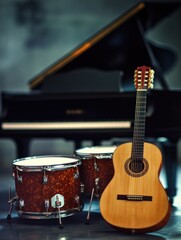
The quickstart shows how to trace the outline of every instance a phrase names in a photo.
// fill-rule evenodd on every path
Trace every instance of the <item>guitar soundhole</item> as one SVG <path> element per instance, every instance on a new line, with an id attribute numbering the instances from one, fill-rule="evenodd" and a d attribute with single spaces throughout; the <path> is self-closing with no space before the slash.
<path id="1" fill-rule="evenodd" d="M 129 165 L 129 168 L 131 172 L 135 173 L 139 173 L 143 171 L 144 169 L 144 163 L 141 161 L 137 162 L 136 160 L 132 161 L 131 161 Z"/>
<path id="2" fill-rule="evenodd" d="M 136 160 L 128 159 L 125 163 L 125 169 L 128 174 L 134 177 L 137 177 L 142 176 L 147 172 L 148 168 L 148 162 L 144 159 L 140 160 Z"/>

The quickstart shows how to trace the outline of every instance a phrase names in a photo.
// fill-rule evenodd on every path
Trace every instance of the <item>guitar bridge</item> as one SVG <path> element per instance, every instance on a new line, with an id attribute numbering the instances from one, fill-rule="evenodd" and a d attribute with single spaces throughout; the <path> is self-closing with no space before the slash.
<path id="1" fill-rule="evenodd" d="M 152 201 L 152 196 L 148 196 L 138 195 L 119 195 L 118 193 L 117 198 L 117 200 L 121 200 L 134 201 Z"/>

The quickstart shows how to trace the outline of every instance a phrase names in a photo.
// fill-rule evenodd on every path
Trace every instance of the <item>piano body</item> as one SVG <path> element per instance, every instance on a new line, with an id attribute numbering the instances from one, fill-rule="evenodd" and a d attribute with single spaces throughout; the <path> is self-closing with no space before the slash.
<path id="1" fill-rule="evenodd" d="M 69 139 L 75 141 L 76 148 L 80 147 L 83 140 L 92 140 L 96 145 L 102 140 L 118 138 L 131 138 L 133 131 L 135 104 L 135 90 L 130 90 L 129 85 L 133 85 L 133 73 L 137 66 L 146 65 L 151 66 L 156 72 L 156 79 L 160 84 L 164 90 L 153 90 L 149 92 L 146 121 L 146 137 L 156 139 L 163 137 L 168 140 L 162 144 L 167 175 L 168 194 L 172 202 L 176 192 L 176 166 L 177 162 L 176 151 L 176 146 L 181 133 L 181 115 L 180 111 L 181 91 L 170 91 L 164 79 L 164 73 L 173 66 L 176 58 L 175 53 L 169 49 L 165 48 L 147 40 L 146 37 L 146 32 L 158 23 L 162 19 L 177 9 L 181 4 L 172 2 L 162 3 L 156 2 L 152 3 L 148 3 L 141 2 L 97 33 L 57 62 L 31 80 L 29 84 L 31 91 L 28 93 L 12 93 L 6 92 L 2 93 L 2 111 L 0 123 L 0 137 L 13 139 L 16 144 L 18 157 L 29 156 L 29 144 L 32 138 L 60 138 Z M 123 90 L 120 92 L 120 83 Z M 165 103 L 169 100 L 169 104 Z"/>

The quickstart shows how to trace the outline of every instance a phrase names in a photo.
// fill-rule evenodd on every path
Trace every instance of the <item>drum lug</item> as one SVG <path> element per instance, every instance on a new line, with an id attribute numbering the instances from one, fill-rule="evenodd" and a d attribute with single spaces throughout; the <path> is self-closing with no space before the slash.
<path id="1" fill-rule="evenodd" d="M 47 198 L 45 201 L 45 206 L 46 212 L 48 212 L 49 206 L 49 200 Z"/>
<path id="2" fill-rule="evenodd" d="M 97 164 L 96 159 L 94 159 L 94 169 L 95 171 L 99 171 L 99 168 Z"/>
<path id="3" fill-rule="evenodd" d="M 25 206 L 24 200 L 22 199 L 19 200 L 19 205 L 20 209 Z"/>
<path id="4" fill-rule="evenodd" d="M 47 184 L 48 181 L 48 177 L 47 176 L 43 176 L 43 183 L 44 185 Z"/>
<path id="5" fill-rule="evenodd" d="M 95 186 L 98 186 L 99 188 L 99 177 L 95 179 Z"/>
<path id="6" fill-rule="evenodd" d="M 95 195 L 98 199 L 100 197 L 99 190 L 100 189 L 99 186 L 99 178 L 96 178 L 95 181 L 95 186 L 96 190 L 95 188 L 96 192 L 95 190 Z"/>
<path id="7" fill-rule="evenodd" d="M 81 193 L 84 193 L 84 184 L 82 182 L 80 185 L 80 189 Z"/>
<path id="8" fill-rule="evenodd" d="M 18 182 L 23 182 L 23 180 L 22 176 L 18 176 Z"/>
<path id="9" fill-rule="evenodd" d="M 22 176 L 19 176 L 18 171 L 17 169 L 17 178 L 18 182 L 23 182 L 23 180 Z"/>
<path id="10" fill-rule="evenodd" d="M 74 174 L 74 179 L 78 179 L 79 177 L 79 172 L 77 167 L 77 170 Z"/>
<path id="11" fill-rule="evenodd" d="M 48 180 L 48 176 L 46 176 L 45 171 L 45 170 L 44 168 L 43 175 L 44 173 L 43 178 L 43 183 L 44 185 L 47 184 Z"/>
<path id="12" fill-rule="evenodd" d="M 77 194 L 74 199 L 75 199 L 75 201 L 79 206 L 79 202 L 80 198 Z"/>

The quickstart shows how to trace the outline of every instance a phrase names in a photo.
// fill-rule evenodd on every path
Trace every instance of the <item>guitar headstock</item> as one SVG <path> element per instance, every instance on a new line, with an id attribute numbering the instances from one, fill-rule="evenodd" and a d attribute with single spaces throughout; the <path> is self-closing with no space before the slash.
<path id="1" fill-rule="evenodd" d="M 150 67 L 144 66 L 140 66 L 142 67 L 137 67 L 137 68 L 134 73 L 134 83 L 135 87 L 137 90 L 140 89 L 146 89 L 146 90 L 150 88 L 153 88 L 153 84 L 154 70 L 153 71 Z"/>

